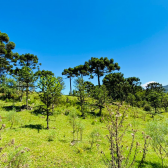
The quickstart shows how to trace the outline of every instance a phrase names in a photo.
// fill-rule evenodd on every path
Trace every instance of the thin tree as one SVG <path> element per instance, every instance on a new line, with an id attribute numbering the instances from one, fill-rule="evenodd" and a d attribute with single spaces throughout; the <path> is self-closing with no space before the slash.
<path id="1" fill-rule="evenodd" d="M 74 74 L 74 69 L 72 68 L 67 68 L 69 69 L 64 69 L 64 72 L 63 70 L 62 75 L 66 75 L 68 79 L 69 77 L 70 80 L 70 95 L 72 95 L 72 87 L 71 83 L 72 79 L 75 75 Z"/>
<path id="2" fill-rule="evenodd" d="M 77 90 L 77 96 L 81 106 L 82 117 L 85 117 L 84 107 L 85 103 L 85 99 L 87 95 L 86 84 L 83 79 L 79 77 L 79 79 L 78 77 L 75 81 L 75 86 Z"/>
<path id="3" fill-rule="evenodd" d="M 47 113 L 47 129 L 49 129 L 49 114 L 51 107 L 51 106 L 54 102 L 55 99 L 53 99 L 61 94 L 61 92 L 62 88 L 60 83 L 59 82 L 57 78 L 51 75 L 44 75 L 46 76 L 41 76 L 39 81 L 38 82 L 38 87 L 39 87 L 41 91 L 40 96 L 41 101 L 45 104 L 45 108 Z"/>

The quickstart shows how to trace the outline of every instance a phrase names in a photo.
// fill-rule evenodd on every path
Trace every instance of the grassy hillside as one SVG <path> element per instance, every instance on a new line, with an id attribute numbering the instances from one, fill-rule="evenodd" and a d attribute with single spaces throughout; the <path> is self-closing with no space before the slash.
<path id="1" fill-rule="evenodd" d="M 14 138 L 16 146 L 20 144 L 24 147 L 28 147 L 30 151 L 29 163 L 31 168 L 50 168 L 55 167 L 78 168 L 105 168 L 107 167 L 104 161 L 104 156 L 101 151 L 105 153 L 106 157 L 110 159 L 109 141 L 106 137 L 108 133 L 106 126 L 108 113 L 107 108 L 103 109 L 103 116 L 99 117 L 90 112 L 92 110 L 88 108 L 88 112 L 85 119 L 78 117 L 76 122 L 81 122 L 84 126 L 82 142 L 79 134 L 78 141 L 73 142 L 72 125 L 70 121 L 68 113 L 75 109 L 76 109 L 80 117 L 79 107 L 76 97 L 65 96 L 61 97 L 62 103 L 53 110 L 57 112 L 54 116 L 50 116 L 50 129 L 46 130 L 46 117 L 42 114 L 38 114 L 36 108 L 41 104 L 37 94 L 32 94 L 29 101 L 34 110 L 26 110 L 20 111 L 20 108 L 23 103 L 19 102 L 15 103 L 17 114 L 18 123 L 15 123 L 10 130 L 11 124 L 8 120 L 12 109 L 12 102 L 6 102 L 0 99 L 0 115 L 2 119 L 2 123 L 6 124 L 6 127 L 1 134 L 2 139 L 0 144 L 3 146 Z M 135 137 L 140 144 L 139 150 L 137 155 L 136 164 L 142 157 L 141 151 L 144 143 L 142 131 L 146 132 L 145 128 L 149 121 L 152 121 L 151 115 L 138 108 L 134 108 L 127 105 L 123 105 L 120 110 L 122 114 L 127 106 L 127 117 L 124 125 L 131 124 L 132 126 L 126 132 L 124 139 L 124 143 L 130 145 L 132 137 L 132 129 L 137 130 Z M 150 145 L 149 147 L 144 167 L 150 168 L 154 167 L 161 168 L 161 161 Z M 96 130 L 100 135 L 94 144 L 92 149 L 90 149 L 92 140 L 90 135 L 93 130 Z M 155 117 L 155 120 L 165 120 L 168 115 L 167 113 L 163 113 Z M 116 111 L 118 107 L 115 105 L 110 105 L 111 111 Z M 4 152 L 10 153 L 13 148 L 7 148 Z M 168 159 L 164 159 L 164 165 L 168 167 Z M 75 139 L 77 139 L 77 134 L 75 131 Z M 124 153 L 128 153 L 130 151 L 125 150 Z"/>

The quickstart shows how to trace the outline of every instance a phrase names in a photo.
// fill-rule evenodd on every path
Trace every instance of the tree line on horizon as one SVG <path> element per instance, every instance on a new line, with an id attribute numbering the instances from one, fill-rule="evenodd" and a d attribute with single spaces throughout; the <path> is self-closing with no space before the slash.
<path id="1" fill-rule="evenodd" d="M 110 103 L 118 101 L 122 104 L 123 102 L 127 102 L 132 106 L 143 107 L 147 111 L 151 111 L 151 107 L 154 109 L 153 116 L 156 114 L 159 108 L 162 107 L 167 111 L 168 103 L 168 96 L 161 84 L 157 83 L 149 83 L 145 89 L 142 88 L 140 80 L 138 77 L 134 77 L 124 78 L 124 74 L 120 72 L 113 73 L 116 71 L 120 71 L 120 66 L 111 59 L 106 58 L 108 57 L 103 57 L 99 58 L 91 57 L 91 59 L 87 61 L 82 65 L 79 65 L 75 67 L 66 69 L 63 70 L 62 75 L 66 76 L 70 81 L 70 91 L 69 95 L 73 96 L 77 96 L 81 107 L 81 112 L 83 117 L 85 117 L 86 110 L 86 106 L 89 104 L 87 98 L 91 97 L 97 101 L 94 105 L 95 109 L 99 109 L 98 115 L 101 116 L 102 114 L 102 110 L 107 102 L 111 102 Z M 65 85 L 62 77 L 55 77 L 54 73 L 50 71 L 46 70 L 40 70 L 41 63 L 39 63 L 38 56 L 31 54 L 24 54 L 20 55 L 17 53 L 13 53 L 12 51 L 15 47 L 14 43 L 9 41 L 8 34 L 0 32 L 0 91 L 5 94 L 5 99 L 9 99 L 17 97 L 21 101 L 24 94 L 22 93 L 26 92 L 26 109 L 29 109 L 28 101 L 29 99 L 29 94 L 31 90 L 36 91 L 36 89 L 40 90 L 39 94 L 40 100 L 45 104 L 45 108 L 47 112 L 47 126 L 49 129 L 48 122 L 48 118 L 50 110 L 54 103 L 58 100 L 61 95 L 61 91 L 65 88 Z M 89 81 L 84 81 L 83 76 L 89 76 L 90 80 L 97 76 L 98 85 L 95 85 Z M 72 91 L 72 78 L 77 77 L 75 80 L 75 90 Z M 101 77 L 104 77 L 102 81 L 102 86 L 100 82 Z"/>

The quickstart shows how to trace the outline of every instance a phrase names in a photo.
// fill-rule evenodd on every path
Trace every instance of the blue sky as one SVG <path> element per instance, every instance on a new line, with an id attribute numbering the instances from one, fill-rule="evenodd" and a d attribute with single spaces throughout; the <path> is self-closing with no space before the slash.
<path id="1" fill-rule="evenodd" d="M 100 0 L 70 0 L 72 1 L 63 0 L 1 0 L 1 8 L 0 12 L 1 16 L 0 27 L 0 31 L 8 34 L 11 41 L 15 42 L 16 46 L 15 51 L 19 53 L 19 54 L 30 53 L 37 55 L 42 64 L 41 69 L 53 71 L 56 76 L 61 76 L 62 71 L 66 68 L 73 67 L 82 64 L 87 61 L 92 57 L 104 57 L 113 58 L 121 67 L 120 72 L 124 73 L 125 77 L 135 76 L 140 78 L 142 83 L 143 84 L 150 81 L 155 81 L 167 86 L 168 82 L 168 0 L 108 0 L 104 1 Z M 69 90 L 69 80 L 65 79 L 66 88 L 63 93 L 68 94 Z M 90 81 L 97 85 L 97 79 L 95 79 Z"/>

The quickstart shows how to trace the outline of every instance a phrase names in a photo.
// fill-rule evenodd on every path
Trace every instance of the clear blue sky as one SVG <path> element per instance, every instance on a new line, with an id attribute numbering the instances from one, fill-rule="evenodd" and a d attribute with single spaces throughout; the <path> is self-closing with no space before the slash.
<path id="1" fill-rule="evenodd" d="M 121 67 L 120 72 L 124 73 L 125 77 L 135 76 L 140 78 L 143 84 L 150 81 L 155 81 L 167 86 L 168 82 L 168 0 L 89 0 L 5 0 L 1 0 L 0 7 L 0 30 L 9 35 L 11 41 L 15 42 L 16 46 L 15 51 L 20 54 L 29 53 L 36 54 L 42 64 L 41 69 L 50 70 L 54 72 L 56 76 L 61 76 L 62 71 L 66 68 L 73 67 L 83 63 L 93 57 L 104 57 L 113 58 L 115 62 L 118 62 Z M 63 93 L 67 94 L 69 91 L 69 80 L 65 79 L 66 88 Z M 94 84 L 97 84 L 97 79 L 91 80 Z"/>

